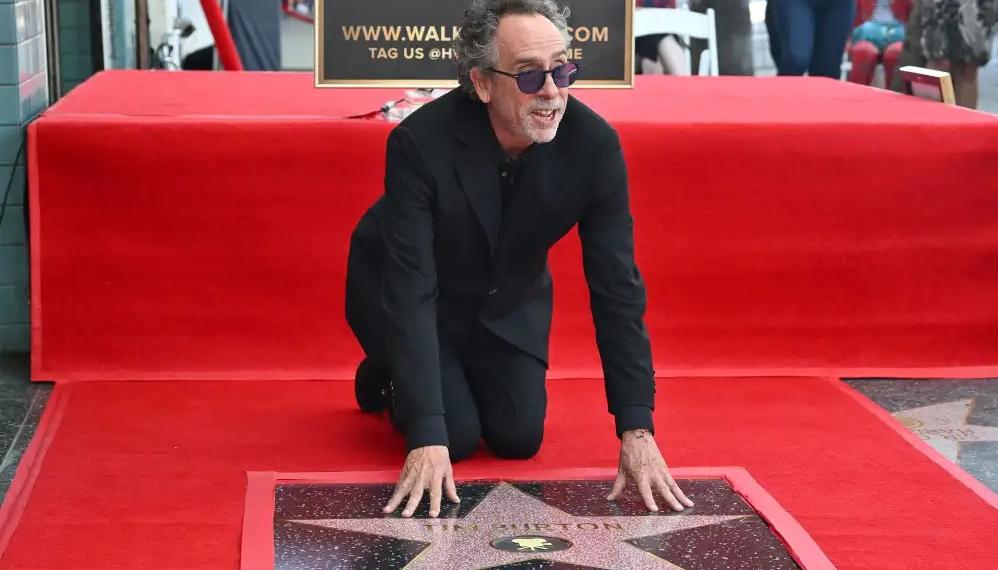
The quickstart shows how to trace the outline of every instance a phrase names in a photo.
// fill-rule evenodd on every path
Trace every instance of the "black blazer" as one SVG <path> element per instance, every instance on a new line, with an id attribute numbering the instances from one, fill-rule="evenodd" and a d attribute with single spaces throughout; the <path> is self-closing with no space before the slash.
<path id="1" fill-rule="evenodd" d="M 443 428 L 438 338 L 451 328 L 476 317 L 501 338 L 547 363 L 552 304 L 552 281 L 546 262 L 549 249 L 578 223 L 592 311 L 605 380 L 609 411 L 616 416 L 618 433 L 635 428 L 651 428 L 655 388 L 649 339 L 643 322 L 646 300 L 644 284 L 634 261 L 632 219 L 629 209 L 626 170 L 617 134 L 609 124 L 577 100 L 571 97 L 553 142 L 533 145 L 522 155 L 514 193 L 504 206 L 500 166 L 505 156 L 495 136 L 485 106 L 456 89 L 416 111 L 393 129 L 388 140 L 384 196 L 365 214 L 353 237 L 348 282 L 347 314 L 352 326 L 383 320 L 387 357 L 391 365 L 397 409 L 411 428 L 438 434 Z M 349 297 L 380 291 L 381 316 L 367 314 Z M 380 264 L 381 271 L 358 269 L 363 264 Z"/>

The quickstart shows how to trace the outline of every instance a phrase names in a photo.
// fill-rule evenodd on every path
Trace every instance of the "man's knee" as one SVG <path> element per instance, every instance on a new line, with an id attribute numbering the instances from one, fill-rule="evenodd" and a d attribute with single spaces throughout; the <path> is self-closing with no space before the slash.
<path id="1" fill-rule="evenodd" d="M 476 418 L 470 418 L 466 421 L 455 421 L 447 417 L 448 444 L 449 455 L 452 462 L 460 461 L 469 457 L 474 453 L 478 446 L 481 439 L 481 428 Z"/>
<path id="2" fill-rule="evenodd" d="M 543 437 L 543 421 L 525 425 L 510 425 L 504 429 L 500 429 L 486 435 L 485 440 L 491 452 L 499 457 L 509 459 L 526 459 L 535 455 L 539 450 Z"/>

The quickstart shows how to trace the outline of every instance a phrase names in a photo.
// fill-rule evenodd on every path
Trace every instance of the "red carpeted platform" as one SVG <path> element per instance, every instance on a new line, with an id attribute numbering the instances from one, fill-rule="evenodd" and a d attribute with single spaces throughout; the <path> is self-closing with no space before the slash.
<path id="1" fill-rule="evenodd" d="M 659 374 L 734 375 L 801 374 L 935 376 L 975 376 L 998 373 L 998 193 L 998 118 L 821 78 L 721 78 L 642 78 L 635 90 L 574 91 L 619 129 L 629 167 L 639 263 L 649 285 L 649 325 Z M 349 228 L 381 191 L 386 122 L 342 119 L 400 97 L 401 91 L 314 90 L 306 74 L 112 72 L 98 75 L 47 111 L 30 129 L 33 361 L 34 379 L 317 379 L 350 377 L 360 353 L 343 320 L 343 285 Z M 556 300 L 551 376 L 599 376 L 576 238 L 572 234 L 552 254 Z"/>
<path id="2" fill-rule="evenodd" d="M 397 469 L 403 447 L 384 419 L 365 416 L 354 409 L 348 382 L 83 382 L 58 385 L 40 432 L 0 516 L 0 536 L 9 540 L 0 568 L 132 568 L 237 569 L 248 471 L 380 471 Z M 998 529 L 998 500 L 980 486 L 972 490 L 940 466 L 947 461 L 924 453 L 858 401 L 839 382 L 825 378 L 690 378 L 661 380 L 656 421 L 666 458 L 673 467 L 741 466 L 796 520 L 837 567 L 844 570 L 991 569 L 998 567 L 994 538 Z M 510 473 L 534 479 L 567 467 L 614 468 L 618 449 L 609 415 L 605 415 L 601 381 L 565 380 L 551 383 L 546 441 L 536 459 L 503 462 L 481 452 L 454 469 L 458 477 Z"/>

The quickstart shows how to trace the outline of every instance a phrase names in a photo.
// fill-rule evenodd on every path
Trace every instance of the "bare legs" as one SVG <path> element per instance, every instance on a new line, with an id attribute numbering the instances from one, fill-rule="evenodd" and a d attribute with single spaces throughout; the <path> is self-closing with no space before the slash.
<path id="1" fill-rule="evenodd" d="M 665 72 L 671 75 L 690 75 L 690 71 L 687 67 L 687 63 L 685 51 L 676 39 L 672 36 L 666 36 L 659 44 L 659 59 L 664 65 Z"/>
<path id="2" fill-rule="evenodd" d="M 647 75 L 654 74 L 685 75 L 691 75 L 687 65 L 686 55 L 683 48 L 673 36 L 667 36 L 658 43 L 658 61 L 653 61 L 646 58 L 641 58 L 641 65 L 642 73 Z"/>

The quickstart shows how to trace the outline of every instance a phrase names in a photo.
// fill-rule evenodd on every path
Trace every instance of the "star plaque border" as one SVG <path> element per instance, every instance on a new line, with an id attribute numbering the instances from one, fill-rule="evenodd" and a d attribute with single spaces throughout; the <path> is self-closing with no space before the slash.
<path id="1" fill-rule="evenodd" d="M 275 538 L 274 531 L 275 493 L 278 486 L 283 484 L 364 483 L 380 483 L 393 484 L 397 478 L 396 471 L 293 472 L 249 471 L 247 475 L 247 490 L 243 522 L 240 570 L 273 570 L 275 566 Z M 834 566 L 817 544 L 804 529 L 743 467 L 705 467 L 671 468 L 670 472 L 677 480 L 702 479 L 723 480 L 766 522 L 794 560 L 803 570 L 834 570 Z M 482 480 L 525 481 L 614 479 L 616 470 L 604 468 L 592 468 L 525 471 L 508 469 L 462 469 L 460 482 L 470 482 Z"/>

